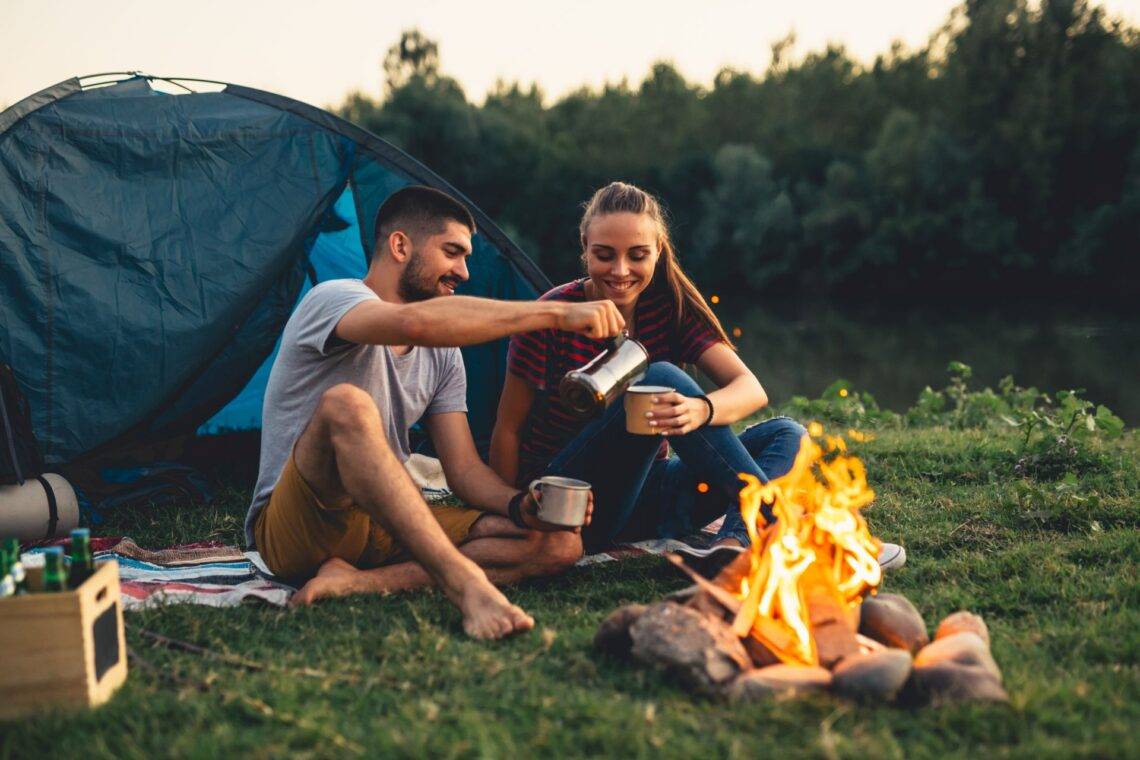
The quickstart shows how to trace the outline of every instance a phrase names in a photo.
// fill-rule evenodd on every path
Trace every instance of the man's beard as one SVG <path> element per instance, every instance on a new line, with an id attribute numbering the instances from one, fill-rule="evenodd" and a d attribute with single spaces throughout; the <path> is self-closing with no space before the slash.
<path id="1" fill-rule="evenodd" d="M 406 302 L 414 302 L 426 300 L 440 295 L 436 282 L 429 282 L 424 273 L 425 268 L 419 255 L 413 251 L 410 256 L 408 263 L 401 275 L 397 286 L 399 297 Z"/>

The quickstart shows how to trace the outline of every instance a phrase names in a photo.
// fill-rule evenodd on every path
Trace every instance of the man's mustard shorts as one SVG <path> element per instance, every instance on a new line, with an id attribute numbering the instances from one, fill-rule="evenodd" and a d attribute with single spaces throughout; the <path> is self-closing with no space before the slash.
<path id="1" fill-rule="evenodd" d="M 339 509 L 323 505 L 298 470 L 294 458 L 290 456 L 266 505 L 256 519 L 254 529 L 256 546 L 269 569 L 277 576 L 292 581 L 302 581 L 312 577 L 323 563 L 334 556 L 361 568 L 369 568 L 411 559 L 410 555 L 383 527 L 376 523 L 358 506 L 352 504 Z M 429 503 L 429 509 L 450 540 L 457 546 L 465 540 L 472 526 L 486 512 L 471 508 Z"/>

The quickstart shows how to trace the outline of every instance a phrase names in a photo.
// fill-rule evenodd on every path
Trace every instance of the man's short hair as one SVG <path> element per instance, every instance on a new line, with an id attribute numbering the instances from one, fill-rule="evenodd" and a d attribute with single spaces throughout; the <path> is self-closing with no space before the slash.
<path id="1" fill-rule="evenodd" d="M 440 233 L 447 221 L 455 221 L 467 227 L 473 235 L 476 230 L 475 221 L 470 211 L 460 202 L 445 192 L 430 187 L 414 185 L 402 188 L 388 197 L 378 210 L 375 222 L 374 250 L 379 250 L 383 242 L 395 231 L 402 231 L 416 242 L 424 236 Z"/>

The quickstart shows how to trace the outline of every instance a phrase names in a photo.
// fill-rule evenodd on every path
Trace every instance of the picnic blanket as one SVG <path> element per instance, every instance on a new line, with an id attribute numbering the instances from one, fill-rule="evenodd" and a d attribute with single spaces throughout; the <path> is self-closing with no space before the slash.
<path id="1" fill-rule="evenodd" d="M 126 611 L 173 603 L 185 603 L 219 607 L 229 607 L 259 601 L 279 606 L 285 606 L 295 589 L 271 574 L 257 551 L 245 551 L 235 546 L 208 541 L 150 550 L 139 547 L 130 537 L 103 537 L 91 539 L 96 560 L 115 559 L 119 562 L 122 602 Z M 583 557 L 576 565 L 588 566 L 640 556 L 659 555 L 687 547 L 703 549 L 710 544 L 719 526 L 720 519 L 697 534 L 679 540 L 661 539 L 615 545 L 608 550 Z M 452 496 L 438 459 L 414 453 L 405 465 L 428 502 Z M 42 552 L 45 546 L 67 544 L 65 539 L 41 544 L 23 555 L 27 566 L 42 566 Z"/>
<path id="2" fill-rule="evenodd" d="M 134 610 L 171 603 L 187 603 L 218 607 L 236 606 L 246 601 L 261 601 L 280 606 L 284 606 L 295 589 L 275 578 L 255 551 L 246 551 L 216 542 L 198 542 L 157 550 L 140 548 L 129 536 L 91 539 L 96 561 L 114 559 L 119 563 L 121 598 L 124 610 Z M 25 553 L 22 560 L 30 567 L 43 565 L 42 546 Z"/>
<path id="3" fill-rule="evenodd" d="M 129 537 L 92 538 L 96 561 L 115 559 L 119 564 L 122 605 L 127 611 L 177 603 L 195 604 L 216 607 L 230 607 L 249 602 L 264 602 L 278 606 L 286 605 L 295 588 L 272 576 L 257 551 L 244 551 L 237 547 L 216 542 L 200 542 L 153 550 L 140 547 Z M 683 541 L 664 539 L 617 545 L 606 551 L 584 557 L 578 561 L 577 566 L 588 566 L 640 556 L 658 555 L 686 547 L 703 548 L 709 544 L 714 533 L 707 528 L 701 534 L 688 537 Z M 27 566 L 42 566 L 42 546 L 23 554 L 23 560 Z"/>

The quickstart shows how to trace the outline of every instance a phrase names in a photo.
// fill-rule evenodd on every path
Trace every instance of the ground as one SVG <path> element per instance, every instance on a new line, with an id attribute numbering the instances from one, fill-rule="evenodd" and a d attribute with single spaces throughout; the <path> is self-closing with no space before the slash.
<path id="1" fill-rule="evenodd" d="M 507 756 L 530 752 L 557 755 L 784 757 L 1123 756 L 1140 754 L 1140 587 L 1136 571 L 1140 550 L 1140 441 L 1135 433 L 1091 449 L 1074 478 L 1030 480 L 1014 476 L 1019 440 L 1011 434 L 932 429 L 879 431 L 873 440 L 856 445 L 879 497 L 867 516 L 875 534 L 908 547 L 907 567 L 888 577 L 886 588 L 914 600 L 931 627 L 952 610 L 971 609 L 987 620 L 1012 703 L 919 710 L 855 705 L 827 697 L 737 708 L 694 697 L 665 676 L 598 655 L 590 647 L 598 622 L 618 604 L 652 600 L 686 584 L 660 557 L 573 570 L 567 576 L 513 587 L 508 594 L 537 618 L 534 632 L 502 643 L 477 643 L 463 638 L 457 613 L 436 593 L 335 600 L 297 611 L 255 606 L 226 610 L 182 606 L 127 615 L 127 640 L 135 656 L 126 685 L 106 707 L 90 713 L 54 714 L 0 726 L 0 757 L 32 757 L 50 749 L 57 755 L 114 757 L 272 755 Z M 211 506 L 141 510 L 115 516 L 97 532 L 128 535 L 151 547 L 208 538 L 238 543 L 248 492 L 232 486 Z M 212 657 L 158 647 L 145 631 L 193 642 L 222 656 Z"/>

